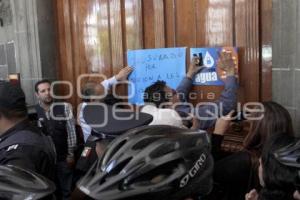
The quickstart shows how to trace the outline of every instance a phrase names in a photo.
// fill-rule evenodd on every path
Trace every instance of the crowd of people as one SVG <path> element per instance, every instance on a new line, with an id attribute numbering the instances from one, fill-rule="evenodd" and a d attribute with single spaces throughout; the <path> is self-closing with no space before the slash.
<path id="1" fill-rule="evenodd" d="M 217 66 L 226 72 L 225 87 L 217 101 L 192 109 L 188 103 L 194 75 L 204 67 L 196 65 L 193 59 L 185 76 L 175 91 L 161 79 L 146 88 L 144 99 L 145 105 L 134 109 L 127 109 L 124 103 L 109 93 L 112 86 L 126 79 L 133 69 L 127 66 L 114 76 L 100 83 L 88 81 L 83 88 L 83 101 L 76 118 L 67 103 L 55 101 L 51 93 L 51 82 L 47 80 L 38 81 L 35 85 L 35 93 L 39 102 L 35 107 L 37 115 L 37 126 L 28 120 L 25 95 L 20 87 L 4 81 L 0 82 L 0 199 L 106 199 L 125 199 L 224 200 L 279 200 L 300 199 L 297 189 L 298 177 L 299 144 L 294 133 L 291 116 L 285 108 L 276 102 L 262 102 L 264 110 L 260 113 L 255 107 L 248 113 L 251 119 L 245 121 L 251 126 L 241 151 L 224 156 L 221 146 L 222 142 L 232 123 L 237 105 L 237 94 L 238 86 L 235 74 L 235 61 L 231 52 L 223 51 Z M 107 107 L 97 106 L 97 102 L 103 102 Z M 115 118 L 116 112 L 122 116 L 122 120 Z M 211 113 L 218 113 L 218 117 L 212 118 Z M 96 125 L 106 120 L 106 124 L 102 126 Z M 104 98 L 98 98 L 107 93 Z M 207 130 L 212 129 L 212 134 Z"/>

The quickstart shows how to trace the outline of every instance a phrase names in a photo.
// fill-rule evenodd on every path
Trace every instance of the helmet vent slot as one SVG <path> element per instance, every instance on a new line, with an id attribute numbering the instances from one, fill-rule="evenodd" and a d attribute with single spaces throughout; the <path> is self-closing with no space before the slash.
<path id="1" fill-rule="evenodd" d="M 119 163 L 115 166 L 114 166 L 110 172 L 109 171 L 108 177 L 116 175 L 120 173 L 131 160 L 133 158 L 131 157 L 129 158 L 128 158 L 123 161 Z"/>
<path id="2" fill-rule="evenodd" d="M 147 146 L 157 140 L 161 138 L 158 137 L 149 137 L 151 138 L 146 138 L 142 140 L 135 144 L 132 148 L 133 150 L 137 150 L 145 148 Z"/>
<path id="3" fill-rule="evenodd" d="M 162 166 L 157 166 L 155 169 L 151 170 L 144 174 L 142 174 L 138 177 L 130 181 L 133 184 L 142 186 L 143 185 L 145 186 L 151 184 L 157 184 L 163 181 L 168 177 L 173 174 L 179 164 L 185 162 L 181 159 L 177 159 L 172 161 L 161 165 Z"/>
<path id="4" fill-rule="evenodd" d="M 164 144 L 160 146 L 150 153 L 150 157 L 153 158 L 158 158 L 174 151 L 175 149 L 175 148 L 174 144 Z"/>
<path id="5" fill-rule="evenodd" d="M 117 152 L 118 152 L 121 147 L 124 146 L 127 141 L 128 140 L 124 140 L 122 141 L 113 149 L 112 150 L 109 154 L 109 156 L 107 160 L 108 160 L 109 163 L 110 161 L 110 160 L 116 153 Z"/>

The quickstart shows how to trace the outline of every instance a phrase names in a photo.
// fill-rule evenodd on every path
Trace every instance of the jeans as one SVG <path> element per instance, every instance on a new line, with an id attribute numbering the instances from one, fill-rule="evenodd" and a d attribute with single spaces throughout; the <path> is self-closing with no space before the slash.
<path id="1" fill-rule="evenodd" d="M 73 170 L 69 168 L 69 167 L 66 161 L 61 161 L 56 163 L 56 183 L 57 191 L 56 193 L 57 199 L 62 200 L 69 200 L 71 195 L 71 191 L 73 174 Z"/>

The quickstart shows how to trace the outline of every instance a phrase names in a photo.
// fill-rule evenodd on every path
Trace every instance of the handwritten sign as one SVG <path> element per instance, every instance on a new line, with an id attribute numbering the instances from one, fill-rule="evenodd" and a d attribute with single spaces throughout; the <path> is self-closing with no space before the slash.
<path id="1" fill-rule="evenodd" d="M 193 83 L 195 85 L 224 85 L 223 81 L 226 77 L 226 72 L 220 69 L 218 69 L 217 65 L 219 58 L 219 53 L 224 50 L 233 52 L 232 53 L 234 57 L 235 56 L 237 61 L 237 48 L 233 47 L 222 47 L 218 48 L 191 48 L 190 51 L 191 60 L 194 55 L 198 56 L 202 54 L 203 64 L 205 67 L 201 72 L 195 75 Z M 237 65 L 236 63 L 236 67 L 237 69 Z"/>
<path id="2" fill-rule="evenodd" d="M 144 103 L 143 98 L 144 94 L 144 90 L 149 86 L 158 80 L 162 80 L 166 82 L 171 88 L 176 89 L 181 80 L 185 76 L 186 52 L 186 48 L 162 48 L 160 49 L 131 50 L 127 52 L 128 65 L 133 67 L 134 70 L 129 77 L 129 81 L 133 84 L 128 86 L 129 102 L 133 104 L 137 104 L 141 105 Z"/>

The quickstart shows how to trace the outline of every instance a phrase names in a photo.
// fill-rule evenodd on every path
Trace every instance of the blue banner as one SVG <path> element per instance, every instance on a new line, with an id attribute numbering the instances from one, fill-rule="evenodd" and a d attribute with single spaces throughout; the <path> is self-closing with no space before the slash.
<path id="1" fill-rule="evenodd" d="M 205 68 L 199 73 L 195 75 L 193 83 L 195 85 L 208 85 L 206 86 L 214 85 L 218 86 L 220 85 L 224 85 L 224 82 L 222 81 L 226 76 L 226 72 L 220 69 L 218 69 L 217 64 L 219 59 L 219 55 L 222 50 L 231 51 L 233 55 L 237 58 L 237 48 L 231 47 L 222 47 L 218 48 L 191 48 L 190 51 L 190 57 L 191 61 L 194 56 L 201 57 L 202 57 L 203 61 L 203 64 Z M 224 76 L 221 75 L 223 74 Z"/>
<path id="2" fill-rule="evenodd" d="M 159 49 L 130 50 L 127 53 L 127 57 L 128 65 L 135 68 L 129 77 L 129 81 L 133 84 L 128 86 L 129 102 L 133 104 L 143 105 L 144 103 L 143 99 L 144 93 L 145 88 L 149 86 L 158 80 L 162 80 L 166 82 L 168 86 L 174 89 L 178 86 L 180 82 L 185 75 L 186 71 L 186 48 L 163 48 Z"/>

